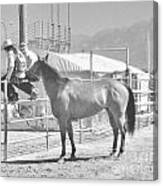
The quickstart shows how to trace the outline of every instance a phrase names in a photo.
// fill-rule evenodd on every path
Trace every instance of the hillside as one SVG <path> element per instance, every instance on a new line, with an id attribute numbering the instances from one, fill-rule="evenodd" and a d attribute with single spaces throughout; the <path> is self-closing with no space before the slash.
<path id="1" fill-rule="evenodd" d="M 72 36 L 72 50 L 73 52 L 80 51 L 83 49 L 87 51 L 88 50 L 95 48 L 119 47 L 129 47 L 130 51 L 130 63 L 135 66 L 142 69 L 147 70 L 147 63 L 148 65 L 147 58 L 148 55 L 147 50 L 147 33 L 150 29 L 150 38 L 151 50 L 150 54 L 152 59 L 152 20 L 148 21 L 146 21 L 140 22 L 135 24 L 130 27 L 127 27 L 115 29 L 111 29 L 103 30 L 90 37 L 82 35 L 78 36 L 76 35 Z M 125 55 L 121 52 L 108 53 L 110 52 L 106 53 L 104 55 L 118 59 L 123 60 L 125 60 Z"/>

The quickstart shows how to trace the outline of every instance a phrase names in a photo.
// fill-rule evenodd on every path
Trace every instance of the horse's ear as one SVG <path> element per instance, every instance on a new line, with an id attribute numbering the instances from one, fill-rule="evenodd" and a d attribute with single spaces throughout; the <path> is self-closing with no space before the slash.
<path id="1" fill-rule="evenodd" d="M 47 55 L 45 57 L 45 62 L 49 61 L 48 60 L 49 54 L 48 52 Z"/>

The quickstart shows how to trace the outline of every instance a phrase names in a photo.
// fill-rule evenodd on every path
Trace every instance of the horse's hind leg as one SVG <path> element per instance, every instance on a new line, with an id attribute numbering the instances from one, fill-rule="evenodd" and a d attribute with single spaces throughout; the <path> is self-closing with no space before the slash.
<path id="1" fill-rule="evenodd" d="M 113 130 L 114 139 L 113 140 L 112 152 L 109 154 L 111 155 L 115 154 L 117 147 L 118 133 L 118 128 L 116 124 L 115 120 L 112 113 L 108 110 L 110 109 L 106 109 L 108 113 L 110 121 L 110 124 Z"/>
<path id="2" fill-rule="evenodd" d="M 70 120 L 67 124 L 67 129 L 69 138 L 71 143 L 72 149 L 71 158 L 75 158 L 75 155 L 76 149 L 73 137 L 73 130 L 71 121 Z"/>
<path id="3" fill-rule="evenodd" d="M 121 136 L 121 140 L 119 152 L 118 152 L 117 156 L 121 156 L 119 155 L 122 154 L 124 152 L 125 140 L 125 136 L 126 132 L 125 127 L 125 114 L 124 114 L 118 119 L 117 120 L 118 125 L 120 132 Z"/>

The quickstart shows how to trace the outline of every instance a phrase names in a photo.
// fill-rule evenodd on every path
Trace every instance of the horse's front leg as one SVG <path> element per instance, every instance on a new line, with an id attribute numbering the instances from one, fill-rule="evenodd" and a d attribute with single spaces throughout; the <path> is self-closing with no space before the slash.
<path id="1" fill-rule="evenodd" d="M 68 134 L 71 144 L 72 148 L 71 159 L 74 159 L 75 157 L 75 155 L 76 149 L 73 137 L 73 130 L 71 121 L 70 120 L 67 124 L 67 128 Z"/>
<path id="2" fill-rule="evenodd" d="M 67 122 L 62 120 L 60 120 L 59 123 L 60 132 L 61 138 L 62 148 L 60 158 L 63 158 L 66 154 L 66 143 L 65 145 L 66 141 L 66 128 Z"/>

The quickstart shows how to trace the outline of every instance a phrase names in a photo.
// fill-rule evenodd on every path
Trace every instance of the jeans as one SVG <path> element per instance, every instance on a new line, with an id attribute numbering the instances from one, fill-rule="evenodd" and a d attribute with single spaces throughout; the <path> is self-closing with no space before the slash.
<path id="1" fill-rule="evenodd" d="M 31 95 L 33 89 L 36 88 L 31 84 L 32 80 L 33 82 L 38 81 L 38 78 L 34 77 L 29 77 L 31 76 L 27 73 L 25 78 L 21 79 L 17 77 L 13 74 L 11 77 L 10 83 L 9 81 L 7 87 L 7 92 L 8 100 L 11 101 L 17 101 L 18 99 L 18 95 L 16 91 L 15 90 L 14 86 L 15 86 L 19 89 L 30 95 Z M 1 91 L 5 92 L 4 91 L 4 83 L 1 83 Z M 5 74 L 2 78 L 1 76 L 1 81 L 5 80 L 7 74 Z"/>

